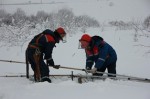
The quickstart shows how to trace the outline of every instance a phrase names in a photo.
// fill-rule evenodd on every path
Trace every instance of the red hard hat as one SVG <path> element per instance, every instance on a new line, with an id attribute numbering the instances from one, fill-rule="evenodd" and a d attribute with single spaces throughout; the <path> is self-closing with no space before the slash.
<path id="1" fill-rule="evenodd" d="M 87 34 L 83 34 L 85 35 L 82 35 L 81 39 L 78 41 L 85 41 L 90 42 L 91 40 L 91 36 Z"/>
<path id="2" fill-rule="evenodd" d="M 60 27 L 56 29 L 56 32 L 60 34 L 66 34 L 65 30 L 61 27 Z"/>

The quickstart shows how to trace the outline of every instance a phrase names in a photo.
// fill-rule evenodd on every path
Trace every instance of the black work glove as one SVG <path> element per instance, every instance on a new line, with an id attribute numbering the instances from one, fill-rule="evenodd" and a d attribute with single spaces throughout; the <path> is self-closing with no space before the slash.
<path id="1" fill-rule="evenodd" d="M 58 69 L 60 68 L 60 65 L 54 65 L 53 68 Z"/>
<path id="2" fill-rule="evenodd" d="M 54 66 L 54 63 L 53 59 L 49 59 L 51 60 L 47 60 L 47 65 L 50 66 Z"/>

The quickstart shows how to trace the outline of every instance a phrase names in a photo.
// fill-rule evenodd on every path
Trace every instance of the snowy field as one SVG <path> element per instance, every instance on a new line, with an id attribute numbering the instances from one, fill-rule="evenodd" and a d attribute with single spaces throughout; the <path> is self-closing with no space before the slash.
<path id="1" fill-rule="evenodd" d="M 42 99 L 40 98 L 47 99 L 47 98 L 56 99 L 92 99 L 96 98 L 107 99 L 150 99 L 150 83 L 135 82 L 129 81 L 115 81 L 110 79 L 106 79 L 105 81 L 98 80 L 94 81 L 90 81 L 86 83 L 80 84 L 75 80 L 67 79 L 62 80 L 60 79 L 56 79 L 51 77 L 53 83 L 50 84 L 46 82 L 42 83 L 34 83 L 23 77 L 19 77 L 15 78 L 11 77 L 0 77 L 0 99 Z M 141 20 L 145 18 L 150 15 L 149 8 L 150 10 L 150 2 L 147 0 L 56 0 L 55 1 L 42 0 L 42 2 L 53 2 L 53 4 L 39 5 L 0 5 L 1 8 L 11 13 L 13 13 L 17 8 L 21 8 L 28 14 L 35 14 L 39 10 L 43 10 L 47 12 L 52 12 L 65 7 L 71 8 L 73 12 L 77 15 L 82 15 L 86 14 L 96 19 L 100 22 L 104 22 L 112 20 L 120 20 L 129 21 L 135 19 Z M 117 73 L 120 74 L 139 77 L 146 78 L 150 78 L 149 66 L 150 62 L 150 58 L 149 47 L 144 47 L 150 45 L 150 38 L 139 37 L 137 42 L 134 41 L 135 30 L 117 30 L 112 27 L 107 27 L 103 30 L 100 28 L 90 28 L 86 31 L 91 35 L 99 35 L 103 37 L 105 41 L 112 45 L 116 51 L 118 56 L 117 67 Z M 84 50 L 78 48 L 79 40 L 82 35 L 82 32 L 78 32 L 72 36 L 67 36 L 67 43 L 61 43 L 57 45 L 53 52 L 53 56 L 55 63 L 64 66 L 84 69 L 85 65 L 85 55 Z M 14 47 L 0 47 L 0 59 L 12 60 L 19 61 L 25 61 L 24 54 L 26 48 L 29 41 L 22 46 L 23 47 L 18 46 Z M 0 62 L 0 75 L 25 75 L 25 65 L 23 64 L 8 63 Z M 50 74 L 71 74 L 71 70 L 60 69 L 58 70 L 50 68 Z M 27 2 L 24 0 L 1 0 L 0 4 L 1 3 L 12 3 L 16 2 L 18 3 Z M 73 70 L 74 74 L 85 74 L 84 72 Z M 29 0 L 32 2 L 41 2 L 41 0 Z M 30 74 L 34 74 L 33 73 L 30 67 Z M 144 44 L 146 46 L 140 46 Z"/>

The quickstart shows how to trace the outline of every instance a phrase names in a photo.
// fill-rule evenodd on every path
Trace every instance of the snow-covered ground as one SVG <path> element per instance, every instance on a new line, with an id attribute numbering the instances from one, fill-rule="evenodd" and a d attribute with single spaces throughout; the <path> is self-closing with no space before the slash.
<path id="1" fill-rule="evenodd" d="M 62 99 L 84 99 L 82 98 L 89 99 L 93 98 L 111 99 L 109 98 L 116 99 L 150 99 L 150 83 L 135 82 L 129 81 L 116 81 L 108 79 L 104 81 L 90 81 L 87 83 L 80 84 L 75 81 L 77 80 L 65 79 L 67 80 L 56 79 L 51 77 L 53 83 L 50 84 L 46 82 L 42 83 L 34 83 L 23 77 L 14 78 L 4 77 L 0 77 L 0 99 L 39 99 L 43 98 L 44 99 L 48 98 L 57 99 L 61 98 Z M 26 11 L 27 14 L 35 14 L 39 10 L 43 10 L 47 12 L 55 11 L 64 7 L 71 8 L 75 14 L 80 15 L 86 14 L 97 19 L 98 21 L 103 22 L 113 20 L 121 20 L 128 21 L 134 19 L 142 20 L 150 14 L 149 10 L 150 6 L 150 2 L 147 0 L 77 0 L 73 1 L 69 0 L 55 0 L 55 2 L 64 2 L 62 3 L 56 3 L 49 5 L 2 5 L 1 8 L 5 9 L 9 12 L 13 12 L 19 7 Z M 135 30 L 120 30 L 116 31 L 113 27 L 106 27 L 103 31 L 99 28 L 90 28 L 86 31 L 91 35 L 99 35 L 103 37 L 105 41 L 109 43 L 113 46 L 116 51 L 118 56 L 117 67 L 117 73 L 120 74 L 128 75 L 146 78 L 150 78 L 149 66 L 150 62 L 150 55 L 148 52 L 150 47 L 139 46 L 141 45 L 150 46 L 150 38 L 138 37 L 138 42 L 134 42 L 134 38 Z M 53 57 L 55 61 L 55 64 L 60 64 L 63 66 L 78 68 L 85 68 L 85 55 L 84 50 L 78 48 L 79 40 L 82 34 L 83 33 L 79 32 L 72 36 L 67 36 L 67 43 L 62 43 L 58 44 L 54 50 Z M 24 61 L 24 53 L 27 46 L 28 42 L 22 47 L 11 47 L 13 48 L 1 47 L 0 50 L 0 59 L 14 60 L 19 61 Z M 20 75 L 25 74 L 25 64 L 6 63 L 0 62 L 0 75 Z M 50 67 L 50 74 L 70 74 L 72 70 L 68 70 L 62 69 L 57 70 Z M 6 3 L 20 2 L 19 0 L 0 0 Z M 74 74 L 85 74 L 84 72 L 73 70 Z M 32 2 L 41 2 L 41 0 L 29 0 Z M 42 2 L 48 2 L 48 0 L 42 0 Z M 33 74 L 32 70 L 30 68 L 30 74 Z"/>

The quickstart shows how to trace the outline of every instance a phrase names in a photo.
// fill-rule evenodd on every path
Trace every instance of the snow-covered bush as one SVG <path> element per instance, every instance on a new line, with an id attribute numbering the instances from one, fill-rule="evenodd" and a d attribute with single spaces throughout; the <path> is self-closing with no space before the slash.
<path id="1" fill-rule="evenodd" d="M 76 31 L 80 29 L 84 32 L 85 32 L 87 27 L 99 27 L 99 22 L 96 20 L 86 15 L 80 16 L 75 16 L 71 9 L 65 8 L 63 8 L 54 13 L 55 12 L 49 13 L 47 13 L 43 11 L 38 11 L 36 15 L 34 15 L 26 16 L 25 12 L 22 9 L 18 8 L 16 12 L 14 14 L 10 14 L 3 10 L 0 10 L 0 24 L 2 32 L 1 30 L 0 32 L 1 44 L 4 43 L 4 45 L 15 46 L 19 45 L 20 46 L 29 39 L 30 35 L 34 32 L 31 31 L 35 31 L 38 33 L 46 29 L 50 29 L 53 30 L 60 26 L 64 27 L 66 31 L 69 35 L 76 33 Z"/>
<path id="2" fill-rule="evenodd" d="M 150 16 L 148 16 L 144 21 L 143 26 L 144 24 L 145 29 L 148 29 L 150 32 Z"/>
<path id="3" fill-rule="evenodd" d="M 2 24 L 11 25 L 12 25 L 12 18 L 11 14 L 8 13 L 4 10 L 0 10 L 0 27 Z"/>
<path id="4" fill-rule="evenodd" d="M 134 22 L 129 21 L 131 22 L 125 22 L 121 20 L 120 21 L 116 20 L 118 21 L 110 21 L 109 24 L 111 26 L 116 27 L 116 30 L 126 30 L 133 29 L 133 24 L 132 23 Z"/>
<path id="5" fill-rule="evenodd" d="M 12 22 L 15 27 L 22 27 L 22 23 L 23 25 L 27 20 L 26 21 L 27 18 L 25 12 L 20 8 L 18 8 L 16 12 L 12 15 Z"/>

